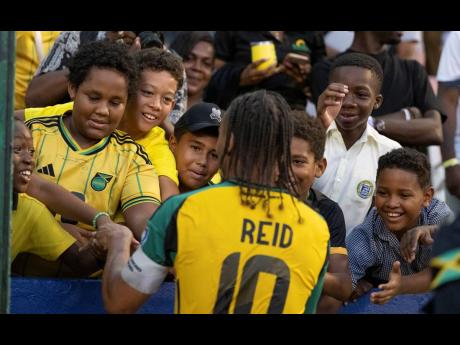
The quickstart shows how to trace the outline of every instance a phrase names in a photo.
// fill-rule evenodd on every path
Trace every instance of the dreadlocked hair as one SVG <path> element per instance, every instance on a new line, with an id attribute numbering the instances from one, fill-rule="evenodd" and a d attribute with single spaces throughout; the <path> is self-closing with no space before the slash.
<path id="1" fill-rule="evenodd" d="M 289 113 L 290 107 L 283 97 L 276 92 L 264 90 L 259 90 L 242 95 L 233 100 L 225 114 L 223 121 L 225 148 L 229 147 L 231 138 L 233 138 L 233 144 L 231 152 L 226 151 L 220 160 L 226 159 L 226 167 L 233 175 L 227 177 L 238 182 L 240 189 L 241 203 L 253 209 L 262 201 L 262 206 L 267 212 L 267 216 L 271 218 L 270 204 L 272 199 L 280 199 L 279 209 L 284 209 L 282 189 L 299 196 L 294 182 L 291 164 L 290 146 L 294 131 L 293 124 Z M 304 222 L 297 207 L 300 222 Z M 272 187 L 277 187 L 278 191 L 274 191 Z M 292 200 L 295 206 L 294 196 Z M 275 186 L 272 184 L 275 179 Z"/>

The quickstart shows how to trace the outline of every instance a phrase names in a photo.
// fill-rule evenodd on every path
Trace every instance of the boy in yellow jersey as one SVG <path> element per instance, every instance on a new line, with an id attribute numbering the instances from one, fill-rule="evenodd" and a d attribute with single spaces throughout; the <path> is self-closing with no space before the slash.
<path id="1" fill-rule="evenodd" d="M 144 149 L 128 135 L 116 130 L 124 113 L 129 94 L 133 94 L 137 85 L 137 70 L 135 62 L 125 46 L 105 41 L 98 41 L 82 46 L 69 65 L 69 92 L 74 102 L 73 110 L 63 115 L 38 118 L 27 121 L 26 125 L 31 129 L 36 150 L 36 170 L 41 176 L 62 186 L 96 209 L 105 212 L 113 219 L 117 211 L 121 208 L 127 225 L 133 232 L 136 238 L 140 238 L 148 219 L 160 204 L 160 198 L 157 175 Z M 60 219 L 65 223 L 76 224 L 72 219 Z"/>
<path id="2" fill-rule="evenodd" d="M 174 155 L 179 176 L 179 189 L 181 193 L 197 189 L 212 183 L 211 179 L 216 173 L 219 167 L 219 162 L 216 150 L 216 146 L 219 133 L 218 130 L 221 120 L 221 111 L 217 105 L 212 103 L 200 102 L 188 109 L 175 125 L 174 134 L 170 139 L 169 145 Z"/>
<path id="3" fill-rule="evenodd" d="M 15 130 L 13 148 L 13 162 L 14 166 L 13 179 L 13 209 L 11 255 L 13 261 L 19 253 L 26 252 L 33 253 L 47 260 L 53 261 L 59 259 L 73 271 L 69 275 L 84 277 L 100 269 L 100 263 L 91 246 L 83 250 L 79 250 L 75 239 L 62 228 L 43 203 L 25 194 L 34 168 L 34 147 L 31 134 L 21 121 L 15 121 Z"/>
<path id="4" fill-rule="evenodd" d="M 164 130 L 159 126 L 175 106 L 174 96 L 183 83 L 183 68 L 181 60 L 175 54 L 155 48 L 140 50 L 134 54 L 139 70 L 139 79 L 138 88 L 135 95 L 129 99 L 128 103 L 118 129 L 127 133 L 139 144 L 143 147 L 152 163 L 159 177 L 160 191 L 162 200 L 179 193 L 177 172 L 173 155 L 169 149 Z M 63 114 L 73 108 L 73 102 L 41 108 L 29 108 L 15 113 L 16 118 L 28 120 L 38 117 Z"/>
<path id="5" fill-rule="evenodd" d="M 176 297 L 175 312 L 180 313 L 295 313 L 314 312 L 322 287 L 327 264 L 329 235 L 327 225 L 323 218 L 289 192 L 295 190 L 291 166 L 290 143 L 294 132 L 287 102 L 278 94 L 263 90 L 239 96 L 232 102 L 223 119 L 217 146 L 224 183 L 168 198 L 150 219 L 140 248 L 130 257 L 131 232 L 120 225 L 107 226 L 105 231 L 109 233 L 109 238 L 99 239 L 102 233 L 96 232 L 94 236 L 99 245 L 109 250 L 103 276 L 103 296 L 106 309 L 110 312 L 135 312 L 160 286 L 170 267 L 174 267 L 176 275 Z"/>

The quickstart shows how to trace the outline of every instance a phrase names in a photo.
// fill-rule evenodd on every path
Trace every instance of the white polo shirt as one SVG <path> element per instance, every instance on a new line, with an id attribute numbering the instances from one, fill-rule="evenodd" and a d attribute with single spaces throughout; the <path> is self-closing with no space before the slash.
<path id="1" fill-rule="evenodd" d="M 357 140 L 349 150 L 347 150 L 342 137 L 334 121 L 328 128 L 326 133 L 325 156 L 327 160 L 327 167 L 324 174 L 314 182 L 313 188 L 317 189 L 331 199 L 337 202 L 342 209 L 345 219 L 347 236 L 354 227 L 362 223 L 372 203 L 372 196 L 374 196 L 376 175 L 379 157 L 393 149 L 401 147 L 399 143 L 380 134 L 373 128 L 368 125 L 361 138 Z"/>

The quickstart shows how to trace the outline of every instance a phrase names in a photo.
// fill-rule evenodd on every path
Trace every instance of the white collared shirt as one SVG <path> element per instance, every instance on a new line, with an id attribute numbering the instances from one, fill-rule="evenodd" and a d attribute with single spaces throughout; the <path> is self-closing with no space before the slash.
<path id="1" fill-rule="evenodd" d="M 375 129 L 368 125 L 362 136 L 347 150 L 341 134 L 334 121 L 329 127 L 326 134 L 325 157 L 327 160 L 327 167 L 322 177 L 316 179 L 313 187 L 321 192 L 331 199 L 337 202 L 342 209 L 345 217 L 346 230 L 348 235 L 354 227 L 362 223 L 372 203 L 372 197 L 375 191 L 375 184 L 378 161 L 379 157 L 392 150 L 401 147 L 399 143 L 384 136 L 378 133 Z"/>

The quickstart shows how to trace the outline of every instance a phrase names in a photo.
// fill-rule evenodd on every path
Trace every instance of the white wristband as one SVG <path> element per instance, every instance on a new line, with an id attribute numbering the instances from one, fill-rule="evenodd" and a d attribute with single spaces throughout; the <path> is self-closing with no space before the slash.
<path id="1" fill-rule="evenodd" d="M 406 121 L 412 120 L 411 119 L 411 115 L 410 111 L 406 108 L 403 108 L 402 110 L 405 116 Z"/>

